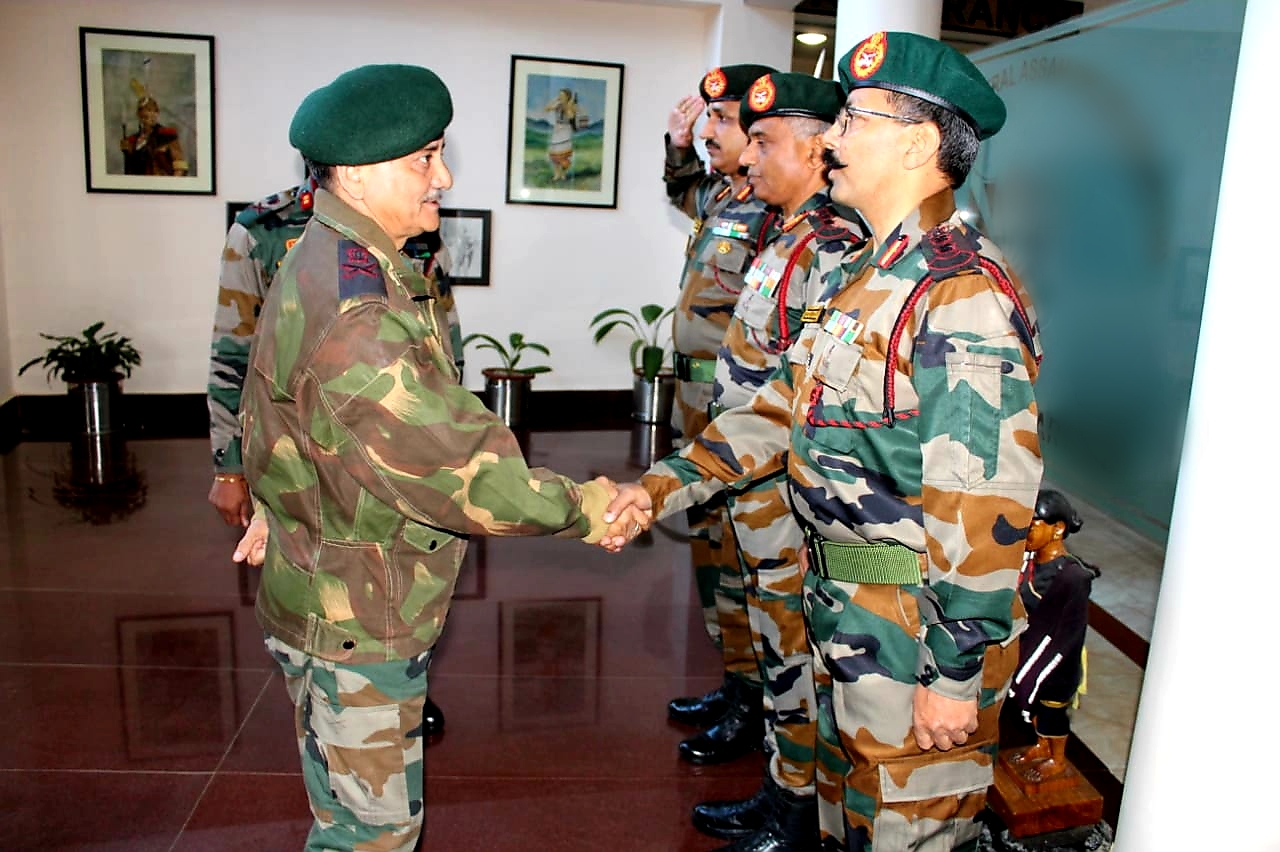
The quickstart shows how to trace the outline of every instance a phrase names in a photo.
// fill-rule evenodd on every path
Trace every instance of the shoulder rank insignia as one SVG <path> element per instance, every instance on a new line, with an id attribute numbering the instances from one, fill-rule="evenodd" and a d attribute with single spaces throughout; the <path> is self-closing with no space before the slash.
<path id="1" fill-rule="evenodd" d="M 930 273 L 936 281 L 954 276 L 971 269 L 976 270 L 980 268 L 977 241 L 972 235 L 953 228 L 945 224 L 941 224 L 927 232 L 921 242 L 921 248 Z"/>
<path id="2" fill-rule="evenodd" d="M 387 292 L 381 268 L 376 258 L 371 255 L 365 247 L 356 242 L 344 239 L 338 242 L 338 261 L 339 265 L 338 286 L 338 295 L 340 302 L 366 295 L 385 297 Z"/>
<path id="3" fill-rule="evenodd" d="M 824 206 L 813 210 L 810 214 L 813 229 L 819 239 L 825 242 L 840 241 L 857 242 L 862 240 L 862 236 L 849 228 L 843 220 L 839 219 L 830 207 Z"/>

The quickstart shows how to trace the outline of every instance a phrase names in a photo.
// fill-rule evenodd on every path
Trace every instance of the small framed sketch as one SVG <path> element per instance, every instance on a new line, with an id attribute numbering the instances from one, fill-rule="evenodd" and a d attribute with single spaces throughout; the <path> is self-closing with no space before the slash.
<path id="1" fill-rule="evenodd" d="M 518 203 L 617 208 L 619 139 L 624 66 L 620 64 L 519 56 L 512 57 L 508 144 L 507 203 Z"/>
<path id="2" fill-rule="evenodd" d="M 214 80 L 214 40 L 212 36 L 102 29 L 80 28 L 82 101 L 87 192 L 187 194 L 215 195 Z"/>
<path id="3" fill-rule="evenodd" d="M 451 261 L 450 282 L 455 285 L 488 286 L 490 281 L 491 235 L 491 214 L 490 210 L 440 208 L 440 239 L 447 249 Z"/>

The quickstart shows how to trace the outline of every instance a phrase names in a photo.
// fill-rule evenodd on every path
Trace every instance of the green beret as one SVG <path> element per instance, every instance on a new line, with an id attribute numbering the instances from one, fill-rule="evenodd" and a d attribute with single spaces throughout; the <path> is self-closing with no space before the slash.
<path id="1" fill-rule="evenodd" d="M 909 32 L 878 32 L 865 39 L 841 59 L 838 66 L 840 81 L 846 94 L 854 89 L 868 87 L 890 90 L 914 96 L 939 106 L 957 115 L 973 128 L 980 140 L 995 134 L 1005 123 L 1007 113 L 1005 104 L 976 66 L 961 53 L 937 40 Z"/>
<path id="2" fill-rule="evenodd" d="M 844 89 L 836 82 L 798 73 L 775 73 L 762 76 L 753 83 L 742 100 L 739 115 L 739 123 L 745 131 L 758 119 L 774 116 L 798 116 L 818 119 L 829 124 L 834 122 L 845 101 Z"/>
<path id="3" fill-rule="evenodd" d="M 751 84 L 764 75 L 778 72 L 773 67 L 753 64 L 740 64 L 719 67 L 711 70 L 703 78 L 699 87 L 700 96 L 708 103 L 712 103 L 729 100 L 738 101 L 744 96 Z"/>
<path id="4" fill-rule="evenodd" d="M 454 115 L 449 91 L 435 73 L 424 67 L 389 64 L 363 66 L 343 73 L 331 83 L 310 93 L 298 108 L 290 124 L 289 143 L 307 159 L 323 165 L 360 165 L 391 160 L 410 154 L 441 136 Z"/>

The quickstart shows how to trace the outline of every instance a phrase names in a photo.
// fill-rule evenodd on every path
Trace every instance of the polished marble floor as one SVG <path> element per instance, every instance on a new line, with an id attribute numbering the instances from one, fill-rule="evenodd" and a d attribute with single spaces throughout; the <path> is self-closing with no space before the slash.
<path id="1" fill-rule="evenodd" d="M 279 675 L 264 652 L 253 613 L 254 573 L 228 560 L 236 537 L 204 502 L 209 480 L 206 443 L 198 440 L 132 441 L 122 487 L 109 512 L 86 502 L 78 483 L 98 469 L 60 443 L 25 443 L 0 456 L 0 689 L 9 734 L 0 738 L 0 850 L 299 850 L 310 823 L 292 733 L 291 711 Z M 709 850 L 722 844 L 691 829 L 687 814 L 695 802 L 754 793 L 763 767 L 757 755 L 726 766 L 697 768 L 678 760 L 675 745 L 690 732 L 667 724 L 663 705 L 672 695 L 702 692 L 718 683 L 718 659 L 703 632 L 679 527 L 654 532 L 615 557 L 577 543 L 550 539 L 490 539 L 473 548 L 431 675 L 431 694 L 447 716 L 446 731 L 427 748 L 427 850 Z M 599 474 L 633 479 L 650 450 L 647 433 L 601 432 L 534 433 L 528 441 L 532 461 L 580 479 Z M 1109 709 L 1084 740 L 1106 765 L 1123 774 L 1129 722 Z M 1141 671 L 1095 662 L 1089 694 L 1077 718 L 1105 692 L 1136 691 Z"/>

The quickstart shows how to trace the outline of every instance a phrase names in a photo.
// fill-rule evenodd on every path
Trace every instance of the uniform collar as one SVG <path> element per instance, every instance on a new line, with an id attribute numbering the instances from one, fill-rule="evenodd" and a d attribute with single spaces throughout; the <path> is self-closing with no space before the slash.
<path id="1" fill-rule="evenodd" d="M 394 271 L 400 281 L 410 281 L 416 273 L 407 259 L 396 249 L 392 240 L 373 220 L 360 213 L 329 191 L 319 188 L 315 197 L 315 216 L 325 224 L 371 251 L 379 260 L 382 266 L 389 271 Z"/>
<path id="2" fill-rule="evenodd" d="M 929 197 L 901 223 L 894 230 L 878 249 L 871 261 L 878 268 L 887 270 L 892 268 L 913 252 L 927 232 L 938 225 L 957 216 L 953 190 L 947 188 Z"/>

